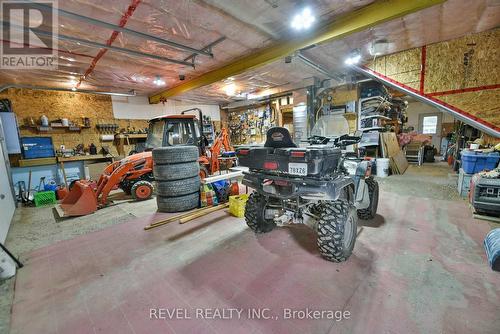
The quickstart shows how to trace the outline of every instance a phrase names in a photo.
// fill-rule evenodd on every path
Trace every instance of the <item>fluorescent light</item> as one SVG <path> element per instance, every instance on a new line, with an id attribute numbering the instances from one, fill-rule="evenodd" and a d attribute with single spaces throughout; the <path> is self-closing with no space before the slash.
<path id="1" fill-rule="evenodd" d="M 158 74 L 153 82 L 154 84 L 158 86 L 162 86 L 165 85 L 165 81 L 161 79 L 161 78 Z"/>
<path id="2" fill-rule="evenodd" d="M 313 15 L 311 11 L 308 7 L 306 7 L 299 13 L 294 16 L 291 22 L 291 27 L 295 29 L 296 30 L 306 30 L 310 28 L 312 26 L 316 19 Z"/>
<path id="3" fill-rule="evenodd" d="M 236 85 L 234 83 L 230 83 L 223 88 L 226 94 L 226 95 L 230 96 L 234 96 L 236 93 Z"/>
<path id="4" fill-rule="evenodd" d="M 345 62 L 346 65 L 351 65 L 359 63 L 359 62 L 361 59 L 361 55 L 357 54 L 359 55 L 352 56 L 346 59 Z"/>
<path id="5" fill-rule="evenodd" d="M 345 62 L 346 65 L 353 65 L 359 63 L 361 59 L 361 53 L 359 49 L 353 49 L 349 54 Z"/>

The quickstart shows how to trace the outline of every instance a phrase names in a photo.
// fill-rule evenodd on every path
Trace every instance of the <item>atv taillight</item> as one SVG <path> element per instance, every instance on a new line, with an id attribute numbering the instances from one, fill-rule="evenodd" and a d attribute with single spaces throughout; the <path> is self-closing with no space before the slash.
<path id="1" fill-rule="evenodd" d="M 247 149 L 242 149 L 238 151 L 238 154 L 243 155 L 247 155 L 249 152 L 249 150 Z"/>
<path id="2" fill-rule="evenodd" d="M 278 167 L 278 163 L 275 161 L 268 161 L 264 162 L 264 166 L 263 164 L 264 169 L 272 170 L 276 170 Z"/>
<path id="3" fill-rule="evenodd" d="M 292 156 L 290 157 L 298 157 L 302 158 L 305 157 L 305 153 L 307 152 L 303 151 L 292 151 L 290 155 Z"/>

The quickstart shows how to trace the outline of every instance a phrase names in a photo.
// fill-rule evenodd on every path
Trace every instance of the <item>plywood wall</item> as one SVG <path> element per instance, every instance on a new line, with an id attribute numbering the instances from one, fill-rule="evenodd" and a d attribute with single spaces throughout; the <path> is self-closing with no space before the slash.
<path id="1" fill-rule="evenodd" d="M 472 34 L 456 39 L 426 46 L 425 74 L 423 88 L 425 94 L 431 94 L 437 99 L 447 103 L 467 113 L 480 118 L 496 127 L 500 127 L 500 89 L 490 89 L 471 92 L 450 94 L 444 95 L 440 93 L 452 90 L 467 89 L 500 84 L 500 28 L 476 34 Z M 418 90 L 420 86 L 422 55 L 422 47 L 401 52 L 381 57 L 367 63 L 367 67 L 392 79 Z"/>
<path id="2" fill-rule="evenodd" d="M 13 111 L 17 115 L 19 126 L 21 126 L 21 136 L 52 136 L 55 149 L 64 144 L 68 148 L 72 148 L 81 143 L 87 146 L 93 143 L 99 148 L 101 147 L 100 135 L 95 126 L 98 122 L 103 123 L 113 123 L 118 124 L 120 128 L 134 127 L 137 129 L 147 127 L 147 121 L 141 120 L 114 119 L 112 105 L 110 96 L 88 94 L 68 92 L 42 91 L 23 89 L 9 89 L 0 94 L 0 99 L 6 98 L 10 100 L 12 104 Z M 28 118 L 32 117 L 39 124 L 41 115 L 46 115 L 51 122 L 63 118 L 67 118 L 76 123 L 81 123 L 81 117 L 89 117 L 91 121 L 91 129 L 84 129 L 80 132 L 66 132 L 58 129 L 58 133 L 44 134 L 40 134 L 35 131 L 28 129 L 22 129 L 22 126 Z M 111 145 L 107 141 L 104 145 Z"/>
<path id="3" fill-rule="evenodd" d="M 426 74 L 424 88 L 424 92 L 428 93 L 475 87 L 500 83 L 500 29 L 493 30 L 481 33 L 468 35 L 457 39 L 427 46 Z"/>

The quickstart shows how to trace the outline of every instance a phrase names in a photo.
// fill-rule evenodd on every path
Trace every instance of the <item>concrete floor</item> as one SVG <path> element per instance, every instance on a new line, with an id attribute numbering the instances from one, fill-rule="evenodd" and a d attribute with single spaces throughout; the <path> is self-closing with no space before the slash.
<path id="1" fill-rule="evenodd" d="M 466 203 L 455 194 L 454 178 L 445 165 L 435 164 L 410 168 L 405 174 L 381 180 L 381 198 L 378 216 L 372 221 L 363 222 L 353 255 L 346 263 L 334 264 L 321 260 L 316 249 L 314 234 L 303 226 L 284 227 L 264 235 L 254 235 L 240 219 L 230 217 L 221 211 L 185 225 L 173 224 L 147 232 L 141 228 L 149 222 L 164 215 L 154 215 L 156 202 L 126 203 L 104 209 L 84 218 L 56 221 L 50 209 L 23 208 L 17 211 L 6 245 L 27 264 L 18 273 L 14 292 L 14 279 L 0 284 L 0 332 L 25 333 L 198 333 L 202 332 L 261 333 L 402 333 L 497 333 L 500 326 L 500 275 L 488 269 L 481 241 L 491 226 L 487 223 L 473 219 Z M 194 319 L 196 308 L 266 308 L 279 320 L 248 320 L 245 312 L 240 320 L 149 320 L 150 308 L 175 308 L 186 308 Z M 311 320 L 283 319 L 283 308 L 302 309 L 306 307 L 319 310 L 349 311 L 343 320 L 329 319 Z M 9 324 L 11 304 L 12 318 Z"/>

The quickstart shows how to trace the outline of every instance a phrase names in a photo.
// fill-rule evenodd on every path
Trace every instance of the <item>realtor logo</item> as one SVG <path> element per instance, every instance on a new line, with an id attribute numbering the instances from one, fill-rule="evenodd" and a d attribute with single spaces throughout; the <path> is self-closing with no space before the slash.
<path id="1" fill-rule="evenodd" d="M 57 69 L 58 50 L 57 31 L 58 26 L 57 13 L 57 0 L 30 1 L 10 0 L 0 0 L 1 33 L 0 64 L 0 69 Z"/>

